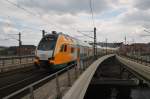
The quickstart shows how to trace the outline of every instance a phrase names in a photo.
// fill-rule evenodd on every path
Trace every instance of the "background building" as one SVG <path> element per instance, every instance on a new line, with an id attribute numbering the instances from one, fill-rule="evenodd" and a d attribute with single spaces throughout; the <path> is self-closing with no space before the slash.
<path id="1" fill-rule="evenodd" d="M 13 46 L 0 50 L 0 55 L 8 56 L 15 55 L 34 55 L 35 53 L 36 46 L 32 45 L 21 45 L 20 47 L 18 46 Z M 4 54 L 4 52 L 5 52 L 5 53 Z"/>
<path id="2" fill-rule="evenodd" d="M 140 55 L 150 55 L 150 43 L 134 43 L 130 45 L 122 45 L 119 50 L 122 54 L 127 54 L 128 53 Z"/>

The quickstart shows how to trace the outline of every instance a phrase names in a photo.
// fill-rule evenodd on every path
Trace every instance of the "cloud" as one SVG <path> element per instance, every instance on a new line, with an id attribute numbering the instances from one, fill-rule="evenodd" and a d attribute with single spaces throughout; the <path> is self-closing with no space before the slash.
<path id="1" fill-rule="evenodd" d="M 53 31 L 51 30 L 56 30 L 56 31 L 65 33 L 72 36 L 78 35 L 79 36 L 84 36 L 76 31 L 79 31 L 77 30 L 89 31 L 93 30 L 93 26 L 91 21 L 91 17 L 89 5 L 89 0 L 8 0 L 15 3 L 19 6 L 25 8 L 27 11 L 20 9 L 9 3 L 4 0 L 5 1 L 0 1 L 0 13 L 1 11 L 0 20 L 0 32 L 5 34 L 10 33 L 15 33 L 22 32 L 22 36 L 23 44 L 37 44 L 41 38 L 41 30 L 44 29 L 49 32 Z M 142 25 L 146 25 L 147 28 L 150 27 L 150 12 L 149 7 L 145 4 L 147 3 L 148 4 L 149 2 L 145 0 L 91 0 L 94 4 L 94 13 L 95 23 L 98 31 L 97 32 L 98 41 L 104 41 L 107 36 L 109 42 L 118 41 L 123 41 L 125 35 L 132 38 L 133 37 L 139 42 L 146 42 L 150 41 L 150 40 L 144 39 L 137 36 L 138 35 L 142 34 L 143 29 Z M 87 37 L 84 37 L 79 39 L 86 40 L 84 39 L 90 40 L 92 40 Z M 13 45 L 19 43 L 11 43 L 11 42 L 7 44 Z M 26 12 L 28 11 L 32 12 L 30 13 Z M 3 43 L 0 42 L 0 44 L 5 44 Z M 92 33 L 88 35 L 93 35 Z M 144 5 L 139 5 L 139 4 L 143 4 Z M 7 37 L 5 36 L 0 36 L 3 37 Z"/>
<path id="2" fill-rule="evenodd" d="M 138 9 L 143 10 L 149 10 L 150 8 L 150 0 L 133 0 L 133 6 Z"/>
<path id="3" fill-rule="evenodd" d="M 17 32 L 18 30 L 13 24 L 13 22 L 8 19 L 2 18 L 0 21 L 0 28 L 1 34 L 3 34 L 13 32 Z"/>
<path id="4" fill-rule="evenodd" d="M 123 25 L 123 22 L 125 25 L 125 23 L 129 25 L 142 25 L 146 24 L 144 25 L 149 24 L 150 25 L 149 21 L 150 23 L 150 11 L 146 11 L 136 10 L 136 9 L 131 11 L 129 10 L 121 15 L 120 18 L 120 19 Z"/>
<path id="5" fill-rule="evenodd" d="M 51 12 L 59 14 L 64 14 L 68 13 L 72 14 L 85 13 L 90 13 L 89 2 L 89 0 L 43 0 L 45 1 L 41 0 L 17 0 L 17 4 L 28 8 L 34 9 L 38 9 L 40 13 L 40 11 L 42 11 L 47 13 Z M 95 13 L 99 13 L 109 8 L 110 7 L 108 2 L 106 1 L 108 0 L 94 0 L 92 5 L 94 5 L 94 9 Z"/>

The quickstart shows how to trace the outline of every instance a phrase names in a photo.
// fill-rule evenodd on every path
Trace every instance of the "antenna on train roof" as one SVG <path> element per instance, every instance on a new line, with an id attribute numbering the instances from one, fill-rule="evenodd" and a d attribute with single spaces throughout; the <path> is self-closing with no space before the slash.
<path id="1" fill-rule="evenodd" d="M 61 32 L 59 32 L 59 34 L 64 34 Z"/>
<path id="2" fill-rule="evenodd" d="M 56 31 L 52 31 L 52 34 L 57 34 L 57 32 Z"/>
<path id="3" fill-rule="evenodd" d="M 42 30 L 42 37 L 44 37 L 46 33 L 46 31 L 44 30 Z"/>

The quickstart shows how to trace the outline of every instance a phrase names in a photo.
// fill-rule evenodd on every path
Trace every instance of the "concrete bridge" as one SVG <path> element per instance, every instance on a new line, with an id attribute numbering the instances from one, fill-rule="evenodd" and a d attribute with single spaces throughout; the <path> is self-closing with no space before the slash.
<path id="1" fill-rule="evenodd" d="M 74 84 L 70 89 L 63 97 L 63 99 L 108 99 L 149 99 L 150 95 L 150 91 L 149 87 L 150 81 L 150 67 L 130 60 L 126 58 L 121 57 L 117 55 L 111 54 L 112 55 L 107 55 L 102 57 L 97 60 L 92 64 L 87 69 Z M 142 87 L 145 85 L 147 87 Z M 105 93 L 109 92 L 108 93 L 108 94 Z"/>

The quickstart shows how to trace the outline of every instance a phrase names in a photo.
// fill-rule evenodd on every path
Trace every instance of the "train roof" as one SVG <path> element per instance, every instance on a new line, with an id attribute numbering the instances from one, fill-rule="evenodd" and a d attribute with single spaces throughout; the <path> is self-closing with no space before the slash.
<path id="1" fill-rule="evenodd" d="M 54 35 L 52 36 L 58 37 L 59 35 L 63 35 L 63 36 L 71 38 L 71 39 L 75 45 L 80 46 L 93 47 L 91 45 L 81 40 L 74 37 L 68 35 L 61 32 L 54 34 L 50 33 L 52 34 L 47 34 L 43 37 L 48 37 Z"/>
<path id="2" fill-rule="evenodd" d="M 75 45 L 80 46 L 93 47 L 91 45 L 85 42 L 74 37 L 72 37 L 66 34 L 60 33 L 59 34 L 59 35 L 63 35 L 68 37 L 72 39 L 75 44 Z"/>

